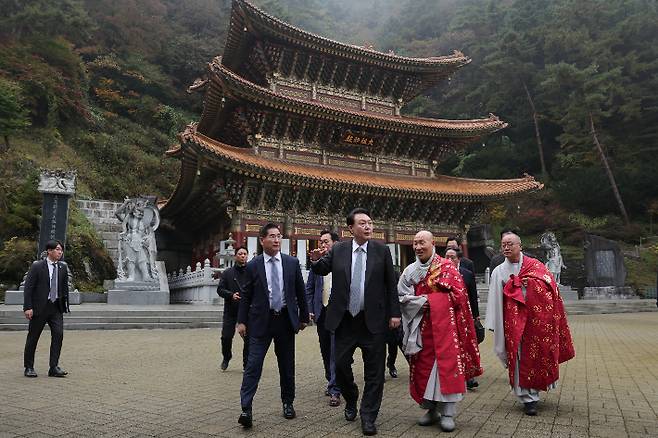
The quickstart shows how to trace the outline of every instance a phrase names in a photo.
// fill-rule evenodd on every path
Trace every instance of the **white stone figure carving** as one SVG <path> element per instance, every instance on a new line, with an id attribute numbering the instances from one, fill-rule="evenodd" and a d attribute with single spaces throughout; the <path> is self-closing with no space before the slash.
<path id="1" fill-rule="evenodd" d="M 561 253 L 560 246 L 554 233 L 552 232 L 545 232 L 540 239 L 540 245 L 546 252 L 546 262 L 545 264 L 547 268 L 552 274 L 557 284 L 560 284 L 561 269 L 567 269 L 563 262 L 563 259 Z"/>
<path id="2" fill-rule="evenodd" d="M 115 215 L 122 223 L 122 231 L 119 235 L 119 257 L 117 271 L 117 276 L 119 280 L 143 282 L 158 282 L 158 276 L 156 261 L 157 250 L 156 246 L 155 231 L 158 227 L 160 222 L 159 212 L 156 206 L 146 198 L 126 198 L 125 202 L 116 210 Z"/>
<path id="3" fill-rule="evenodd" d="M 47 193 L 69 195 L 73 195 L 75 192 L 76 171 L 71 171 L 59 170 L 41 169 L 40 180 L 39 179 L 38 192 Z"/>

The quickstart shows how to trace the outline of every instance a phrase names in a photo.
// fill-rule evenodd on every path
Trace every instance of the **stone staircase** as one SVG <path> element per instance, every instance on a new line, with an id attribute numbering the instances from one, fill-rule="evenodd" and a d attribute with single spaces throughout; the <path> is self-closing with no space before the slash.
<path id="1" fill-rule="evenodd" d="M 623 299 L 621 300 L 589 300 L 565 301 L 565 309 L 568 315 L 606 314 L 617 313 L 657 312 L 658 308 L 655 300 L 645 299 Z"/>
<path id="2" fill-rule="evenodd" d="M 72 312 L 64 316 L 64 327 L 68 330 L 109 330 L 132 329 L 170 329 L 193 328 L 213 328 L 221 326 L 223 306 L 196 306 L 179 305 L 130 307 L 126 306 L 113 306 L 105 304 L 82 304 L 71 308 Z M 0 331 L 19 330 L 27 330 L 28 324 L 23 314 L 22 306 L 0 306 Z"/>
<path id="3" fill-rule="evenodd" d="M 654 312 L 658 311 L 655 299 L 616 299 L 608 300 L 604 299 L 596 300 L 578 300 L 576 291 L 567 286 L 563 286 L 565 290 L 561 290 L 567 314 L 572 315 L 600 314 L 619 313 L 650 312 Z M 479 309 L 481 318 L 485 318 L 488 295 L 488 287 L 483 283 L 478 283 Z"/>

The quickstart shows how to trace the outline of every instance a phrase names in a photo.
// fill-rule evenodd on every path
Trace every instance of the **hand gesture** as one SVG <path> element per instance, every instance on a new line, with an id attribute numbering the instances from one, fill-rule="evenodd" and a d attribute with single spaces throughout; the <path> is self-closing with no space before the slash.
<path id="1" fill-rule="evenodd" d="M 240 323 L 240 324 L 237 325 L 237 331 L 239 335 L 243 338 L 246 336 L 247 332 L 247 328 L 245 324 Z"/>
<path id="2" fill-rule="evenodd" d="M 316 261 L 318 260 L 328 252 L 327 249 L 323 248 L 319 248 L 312 250 L 309 254 L 311 262 L 312 261 Z"/>
<path id="3" fill-rule="evenodd" d="M 397 317 L 391 317 L 389 323 L 389 329 L 394 330 L 392 329 L 396 329 L 400 326 L 401 322 L 401 318 Z"/>

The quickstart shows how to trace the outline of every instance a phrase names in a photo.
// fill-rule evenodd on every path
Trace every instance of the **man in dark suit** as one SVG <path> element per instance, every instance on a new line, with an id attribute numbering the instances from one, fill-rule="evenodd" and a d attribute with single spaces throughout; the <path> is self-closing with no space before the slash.
<path id="1" fill-rule="evenodd" d="M 287 419 L 295 418 L 296 414 L 293 405 L 295 394 L 295 342 L 294 335 L 305 328 L 309 321 L 309 317 L 304 294 L 304 283 L 299 262 L 296 258 L 280 253 L 282 235 L 279 226 L 270 223 L 260 228 L 259 239 L 263 249 L 263 254 L 255 257 L 246 265 L 247 281 L 243 287 L 244 295 L 240 300 L 237 331 L 242 336 L 249 335 L 249 356 L 240 391 L 242 412 L 238 421 L 244 428 L 252 427 L 252 404 L 262 372 L 264 359 L 271 343 L 274 342 L 281 384 L 281 395 L 283 406 L 283 416 Z"/>
<path id="2" fill-rule="evenodd" d="M 29 322 L 28 333 L 24 353 L 24 376 L 29 377 L 37 377 L 34 367 L 34 358 L 37 344 L 45 324 L 49 325 L 51 333 L 50 362 L 48 375 L 52 377 L 63 377 L 69 374 L 58 366 L 63 338 L 63 313 L 69 312 L 68 303 L 69 290 L 68 285 L 68 272 L 67 265 L 63 262 L 59 262 L 63 254 L 63 246 L 61 242 L 55 240 L 51 240 L 46 243 L 47 258 L 43 260 L 35 261 L 30 268 L 25 282 L 24 293 L 24 313 Z"/>
<path id="3" fill-rule="evenodd" d="M 474 321 L 479 321 L 479 315 L 478 294 L 476 281 L 474 273 L 466 268 L 462 263 L 463 259 L 461 251 L 450 248 L 446 250 L 445 257 L 450 260 L 457 267 L 467 289 L 471 311 Z M 468 389 L 473 389 L 480 385 L 474 377 L 467 380 L 466 384 Z"/>
<path id="4" fill-rule="evenodd" d="M 456 237 L 449 237 L 446 242 L 446 249 L 453 249 L 460 252 L 462 251 L 461 247 Z M 467 258 L 462 256 L 460 260 L 460 264 L 474 274 L 475 272 L 474 264 L 471 260 Z"/>
<path id="5" fill-rule="evenodd" d="M 335 351 L 334 334 L 325 327 L 327 308 L 331 292 L 332 277 L 330 273 L 325 276 L 316 275 L 313 271 L 310 270 L 306 285 L 306 295 L 310 318 L 314 320 L 316 324 L 320 347 L 327 383 L 325 394 L 330 396 L 329 405 L 335 407 L 340 405 L 340 390 L 336 383 L 335 370 Z M 320 234 L 320 247 L 328 251 L 333 247 L 334 243 L 339 240 L 337 233 L 327 230 L 323 230 Z"/>
<path id="6" fill-rule="evenodd" d="M 363 353 L 365 386 L 360 408 L 361 414 L 362 430 L 365 435 L 377 434 L 375 423 L 381 403 L 384 383 L 386 337 L 388 330 L 397 328 L 400 324 L 400 313 L 394 269 L 390 252 L 386 245 L 372 240 L 373 223 L 367 210 L 358 207 L 347 216 L 347 224 L 354 238 L 348 241 L 336 243 L 330 251 L 321 248 L 310 252 L 311 268 L 318 275 L 332 274 L 332 288 L 324 327 L 335 332 L 336 370 L 336 379 L 346 403 L 345 419 L 354 422 L 357 412 L 358 388 L 354 381 L 352 369 L 353 355 L 357 346 Z"/>
<path id="7" fill-rule="evenodd" d="M 221 277 L 217 290 L 217 294 L 225 300 L 223 314 L 221 341 L 221 347 L 223 359 L 220 366 L 223 371 L 227 369 L 232 356 L 232 343 L 236 327 L 239 305 L 242 294 L 242 285 L 246 283 L 246 264 L 248 256 L 247 248 L 239 247 L 235 250 L 234 265 L 223 271 Z M 245 369 L 248 357 L 249 345 L 248 335 L 243 338 L 243 370 Z"/>

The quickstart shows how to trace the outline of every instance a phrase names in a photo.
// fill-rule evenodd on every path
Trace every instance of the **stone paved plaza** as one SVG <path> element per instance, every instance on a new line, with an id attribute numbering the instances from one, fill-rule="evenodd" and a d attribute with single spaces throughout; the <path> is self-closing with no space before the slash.
<path id="1" fill-rule="evenodd" d="M 47 378 L 49 334 L 46 329 L 37 352 L 36 368 L 40 378 L 28 379 L 22 376 L 22 353 L 26 332 L 0 332 L 0 437 L 27 436 L 118 436 L 198 437 L 283 436 L 289 437 L 360 436 L 360 422 L 346 423 L 341 408 L 330 408 L 323 391 L 323 375 L 315 330 L 313 326 L 297 337 L 297 420 L 282 419 L 275 359 L 272 351 L 268 354 L 264 374 L 254 405 L 254 428 L 245 433 L 237 423 L 241 376 L 239 351 L 227 372 L 219 371 L 218 331 L 213 329 L 101 331 L 66 331 L 61 366 L 71 373 L 66 379 Z M 407 389 L 408 370 L 403 358 L 398 357 L 399 379 L 387 379 L 383 404 L 377 424 L 380 437 L 403 437 L 448 435 L 462 437 L 632 437 L 658 437 L 658 312 L 647 313 L 578 316 L 570 317 L 577 357 L 561 368 L 561 383 L 557 390 L 543 395 L 538 417 L 525 417 L 509 391 L 506 373 L 492 355 L 490 336 L 481 347 L 485 372 L 476 391 L 469 393 L 460 405 L 456 432 L 445 434 L 435 427 L 424 428 L 414 424 L 422 412 L 409 397 Z M 357 377 L 361 385 L 361 360 L 356 359 Z"/>

